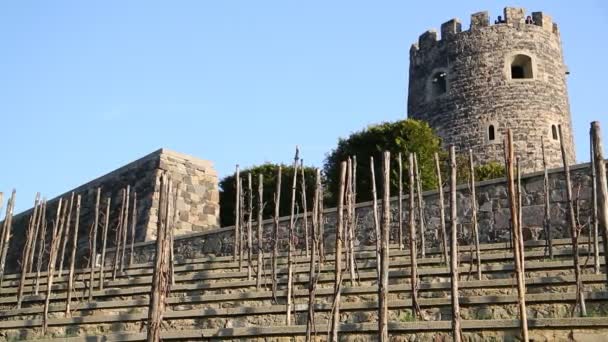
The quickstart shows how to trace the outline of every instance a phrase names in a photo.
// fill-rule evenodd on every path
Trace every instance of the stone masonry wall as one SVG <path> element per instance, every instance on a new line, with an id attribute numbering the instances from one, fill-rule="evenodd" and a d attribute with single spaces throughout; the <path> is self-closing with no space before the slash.
<path id="1" fill-rule="evenodd" d="M 101 212 L 105 212 L 107 198 L 111 199 L 110 223 L 108 233 L 108 246 L 114 246 L 115 235 L 122 199 L 121 190 L 129 184 L 132 197 L 133 192 L 137 192 L 137 204 L 135 241 L 146 241 L 155 239 L 159 189 L 159 174 L 164 171 L 169 173 L 174 182 L 179 183 L 180 191 L 177 203 L 180 219 L 176 231 L 177 235 L 219 228 L 219 197 L 217 176 L 211 162 L 206 161 L 164 149 L 161 149 L 48 201 L 46 250 L 50 242 L 50 235 L 55 217 L 59 199 L 68 200 L 72 192 L 81 196 L 80 228 L 78 234 L 78 260 L 82 265 L 88 258 L 89 233 L 94 220 L 96 189 L 101 187 Z M 9 271 L 16 270 L 24 244 L 27 224 L 32 213 L 31 209 L 14 216 L 12 235 L 8 256 L 7 265 Z M 101 247 L 103 220 L 102 214 L 98 231 L 98 251 Z M 129 209 L 132 214 L 133 204 L 131 196 Z M 133 217 L 129 213 L 129 221 Z"/>
<path id="2" fill-rule="evenodd" d="M 497 179 L 478 183 L 476 188 L 477 192 L 478 218 L 481 243 L 503 242 L 509 240 L 510 230 L 510 213 L 505 179 Z M 175 241 L 175 251 L 177 259 L 205 256 L 231 255 L 234 241 L 234 227 L 226 227 L 221 229 L 177 237 Z M 544 216 L 543 173 L 539 172 L 522 176 L 523 212 L 523 223 L 524 239 L 529 240 L 544 239 L 542 221 Z M 569 237 L 569 230 L 567 222 L 567 206 L 564 174 L 562 169 L 549 170 L 550 184 L 551 225 L 552 238 L 562 238 Z M 591 188 L 589 164 L 581 164 L 571 167 L 573 190 L 578 210 L 578 221 L 583 225 L 589 222 L 591 203 Z M 426 226 L 425 235 L 427 247 L 437 247 L 439 240 L 439 207 L 437 191 L 424 192 L 424 209 Z M 460 243 L 471 243 L 471 210 L 470 191 L 465 184 L 457 187 L 459 236 Z M 356 209 L 357 219 L 356 237 L 355 245 L 375 245 L 375 239 L 371 203 L 367 202 L 358 204 Z M 324 226 L 324 240 L 326 249 L 333 250 L 336 219 L 336 208 L 325 209 Z M 139 262 L 153 261 L 156 245 L 151 241 L 138 244 L 135 250 L 135 259 Z M 288 216 L 280 219 L 279 239 L 281 251 L 286 251 Z M 264 250 L 270 251 L 273 227 L 271 220 L 264 220 Z M 392 242 L 397 235 L 397 199 L 393 197 L 391 205 L 392 209 Z M 304 233 L 300 216 L 296 225 L 296 244 L 299 249 L 304 248 Z M 449 207 L 447 188 L 446 187 L 445 204 L 447 214 Z M 449 236 L 450 219 L 445 217 Z M 582 235 L 588 235 L 587 224 Z M 403 219 L 407 224 L 407 209 Z M 407 208 L 407 195 L 403 206 Z M 256 240 L 254 233 L 254 245 Z"/>
<path id="3" fill-rule="evenodd" d="M 504 23 L 491 25 L 488 12 L 480 12 L 472 15 L 470 29 L 463 32 L 459 19 L 453 19 L 441 25 L 441 37 L 433 30 L 426 31 L 410 49 L 408 117 L 428 122 L 442 139 L 445 146 L 454 145 L 463 152 L 472 149 L 478 162 L 503 161 L 502 139 L 507 128 L 512 128 L 517 155 L 521 157 L 523 171 L 530 172 L 542 170 L 541 138 L 543 138 L 549 167 L 561 166 L 560 141 L 553 138 L 552 125 L 562 127 L 568 159 L 572 163 L 576 163 L 566 82 L 567 69 L 563 60 L 559 31 L 549 15 L 539 12 L 533 13 L 535 24 L 524 24 L 525 10 L 521 8 L 505 8 Z M 531 58 L 533 78 L 511 79 L 511 62 L 516 55 L 524 55 Z M 447 92 L 433 95 L 433 81 L 438 73 L 446 73 Z M 495 128 L 495 139 L 490 141 L 489 134 L 490 124 Z"/>

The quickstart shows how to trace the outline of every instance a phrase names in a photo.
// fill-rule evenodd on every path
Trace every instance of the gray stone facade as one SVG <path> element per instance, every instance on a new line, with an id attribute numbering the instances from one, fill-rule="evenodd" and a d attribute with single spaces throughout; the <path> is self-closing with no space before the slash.
<path id="1" fill-rule="evenodd" d="M 111 197 L 110 223 L 108 233 L 108 246 L 113 246 L 122 197 L 121 190 L 129 185 L 132 193 L 137 192 L 137 205 L 135 241 L 147 241 L 156 239 L 156 228 L 159 193 L 159 176 L 161 172 L 167 172 L 175 184 L 179 184 L 179 194 L 177 202 L 179 217 L 174 234 L 179 235 L 219 228 L 219 194 L 217 174 L 211 162 L 168 150 L 161 149 L 48 201 L 47 218 L 49 225 L 47 229 L 47 249 L 50 242 L 51 223 L 54 219 L 59 198 L 68 200 L 72 192 L 82 197 L 78 245 L 79 255 L 88 254 L 89 232 L 94 220 L 96 189 L 101 187 L 101 212 L 105 211 L 106 199 Z M 15 270 L 24 242 L 27 222 L 32 213 L 31 209 L 14 216 L 11 242 L 7 264 L 10 270 Z M 97 245 L 101 248 L 101 223 L 100 225 Z M 132 198 L 129 205 L 132 212 Z"/>
<path id="2" fill-rule="evenodd" d="M 469 31 L 462 31 L 459 19 L 453 19 L 441 25 L 441 38 L 435 30 L 426 31 L 410 49 L 408 117 L 426 121 L 442 139 L 444 146 L 454 145 L 463 152 L 472 148 L 478 162 L 503 161 L 503 135 L 507 128 L 511 128 L 514 136 L 516 154 L 521 157 L 523 170 L 529 172 L 542 170 L 541 137 L 544 137 L 547 158 L 549 167 L 561 166 L 560 142 L 553 136 L 553 126 L 562 127 L 569 163 L 575 163 L 575 156 L 571 120 L 566 83 L 566 68 L 563 59 L 559 32 L 551 17 L 541 12 L 533 12 L 534 24 L 525 24 L 525 10 L 521 8 L 504 8 L 504 23 L 490 24 L 488 11 L 472 14 Z M 494 140 L 490 136 L 490 126 L 494 127 Z"/>
<path id="3" fill-rule="evenodd" d="M 510 230 L 510 213 L 505 178 L 479 182 L 476 187 L 477 194 L 478 218 L 481 243 L 509 242 Z M 179 260 L 204 256 L 223 256 L 232 254 L 234 239 L 234 226 L 177 237 L 175 241 L 176 258 Z M 544 212 L 543 172 L 538 172 L 522 176 L 523 229 L 525 240 L 542 240 L 545 236 L 542 227 Z M 569 238 L 565 176 L 562 169 L 551 169 L 549 174 L 550 180 L 551 230 L 552 238 Z M 591 200 L 591 185 L 589 164 L 571 166 L 574 197 L 578 214 L 578 221 L 583 227 L 583 236 L 587 236 L 590 216 Z M 424 192 L 424 207 L 426 248 L 439 247 L 439 207 L 437 191 Z M 470 191 L 467 185 L 460 185 L 457 189 L 457 203 L 459 234 L 460 244 L 472 244 Z M 371 202 L 357 204 L 356 246 L 375 246 L 375 238 Z M 325 209 L 324 226 L 324 240 L 326 249 L 330 251 L 334 249 L 335 228 L 337 216 L 335 208 Z M 135 250 L 135 259 L 139 262 L 148 262 L 154 260 L 155 244 L 151 241 L 138 244 Z M 287 250 L 287 229 L 289 217 L 280 218 L 279 244 L 281 252 Z M 272 245 L 273 235 L 273 220 L 265 220 L 264 225 L 264 249 L 269 252 Z M 392 219 L 391 241 L 396 243 L 398 214 L 397 207 L 397 198 L 393 197 L 391 201 Z M 296 222 L 296 247 L 301 250 L 305 247 L 301 215 Z M 408 229 L 407 196 L 404 205 L 404 229 Z M 449 212 L 449 197 L 447 192 L 445 198 L 446 216 Z M 446 217 L 446 223 L 449 237 L 450 219 Z M 254 244 L 257 236 L 254 231 Z"/>

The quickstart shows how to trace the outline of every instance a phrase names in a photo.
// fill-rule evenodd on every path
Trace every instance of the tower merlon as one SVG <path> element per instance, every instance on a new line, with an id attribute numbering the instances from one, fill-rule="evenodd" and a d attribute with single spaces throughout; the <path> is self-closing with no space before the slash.
<path id="1" fill-rule="evenodd" d="M 462 26 L 460 21 L 458 18 L 454 18 L 446 22 L 441 25 L 441 39 L 445 39 L 453 35 L 460 33 L 462 30 Z"/>
<path id="2" fill-rule="evenodd" d="M 514 26 L 517 27 L 521 25 L 525 24 L 525 17 L 526 19 L 525 13 L 526 13 L 524 8 L 507 7 L 505 8 L 504 9 L 504 19 L 506 23 Z"/>
<path id="3" fill-rule="evenodd" d="M 418 44 L 418 48 L 421 49 L 426 49 L 434 46 L 437 42 L 437 32 L 433 29 L 429 30 L 428 30 L 421 35 L 419 37 Z"/>
<path id="4" fill-rule="evenodd" d="M 485 27 L 489 26 L 489 13 L 486 11 L 481 11 L 483 12 L 478 12 L 471 15 L 471 19 L 470 30 L 476 30 Z"/>

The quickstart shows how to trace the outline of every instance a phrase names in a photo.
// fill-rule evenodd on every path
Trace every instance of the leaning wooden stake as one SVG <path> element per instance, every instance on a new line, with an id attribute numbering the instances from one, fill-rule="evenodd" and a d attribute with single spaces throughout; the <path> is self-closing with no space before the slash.
<path id="1" fill-rule="evenodd" d="M 105 214 L 104 225 L 102 235 L 102 250 L 100 263 L 99 290 L 103 290 L 104 286 L 105 270 L 105 257 L 106 253 L 107 235 L 109 226 L 110 218 L 111 197 L 106 197 L 106 209 Z"/>
<path id="2" fill-rule="evenodd" d="M 16 194 L 16 190 L 13 190 L 10 198 L 8 202 L 4 220 L 2 234 L 0 234 L 0 289 L 2 286 L 3 280 L 7 254 L 10 242 L 12 225 L 12 219 Z"/>
<path id="3" fill-rule="evenodd" d="M 608 253 L 608 182 L 606 170 L 606 164 L 603 155 L 603 151 L 600 126 L 599 122 L 595 121 L 591 123 L 590 133 L 592 141 L 594 157 L 594 167 L 596 170 L 597 177 L 598 211 L 598 219 L 599 229 L 602 234 L 603 249 L 606 259 L 606 253 Z M 606 279 L 606 286 L 608 286 L 608 262 L 604 262 Z"/>
<path id="4" fill-rule="evenodd" d="M 342 285 L 342 253 L 343 241 L 344 215 L 344 199 L 346 178 L 347 166 L 347 162 L 342 162 L 340 170 L 340 178 L 337 211 L 337 222 L 335 236 L 334 281 L 334 297 L 332 305 L 332 312 L 330 321 L 331 325 L 329 333 L 328 340 L 335 342 L 339 342 L 340 305 Z"/>
<path id="5" fill-rule="evenodd" d="M 252 253 L 253 239 L 252 235 L 253 213 L 253 194 L 252 179 L 252 175 L 250 171 L 248 174 L 248 210 L 247 214 L 248 218 L 247 223 L 247 245 L 248 273 L 248 280 L 252 280 Z"/>
<path id="6" fill-rule="evenodd" d="M 381 244 L 381 239 L 380 224 L 378 210 L 377 195 L 375 173 L 375 168 L 373 155 L 370 159 L 370 164 L 372 192 L 372 209 L 374 224 L 376 244 L 376 262 L 377 280 L 379 285 L 381 278 L 381 264 L 380 260 Z"/>
<path id="7" fill-rule="evenodd" d="M 130 245 L 129 262 L 129 266 L 132 266 L 134 262 L 134 251 L 135 235 L 135 231 L 137 219 L 137 194 L 134 190 L 133 195 L 133 199 L 132 216 L 131 220 L 130 237 Z"/>
<path id="8" fill-rule="evenodd" d="M 263 212 L 264 208 L 263 195 L 263 175 L 261 172 L 258 177 L 258 204 L 257 227 L 257 276 L 256 285 L 257 289 L 261 289 L 262 274 L 264 273 L 263 248 Z"/>
<path id="9" fill-rule="evenodd" d="M 291 320 L 292 312 L 293 300 L 292 296 L 293 290 L 293 245 L 295 225 L 295 214 L 296 198 L 297 186 L 298 170 L 299 150 L 297 146 L 296 149 L 293 167 L 293 175 L 291 199 L 290 221 L 288 231 L 288 277 L 286 305 L 286 323 L 288 326 L 292 324 L 292 318 Z"/>
<path id="10" fill-rule="evenodd" d="M 164 173 L 161 177 L 160 187 L 159 212 L 157 226 L 157 235 L 155 261 L 155 270 L 153 276 L 150 297 L 148 312 L 147 342 L 156 342 L 161 340 L 161 327 L 167 299 L 170 290 L 169 259 L 169 233 L 168 235 L 169 208 L 171 188 L 171 181 Z"/>
<path id="11" fill-rule="evenodd" d="M 96 264 L 97 246 L 97 231 L 99 223 L 99 215 L 101 194 L 101 190 L 98 186 L 96 193 L 95 207 L 93 227 L 89 238 L 92 246 L 89 257 L 90 261 L 89 293 L 88 301 L 92 301 L 93 297 L 93 291 L 95 275 Z"/>
<path id="12" fill-rule="evenodd" d="M 245 233 L 244 229 L 246 224 L 245 223 L 245 194 L 243 184 L 243 180 L 241 177 L 239 180 L 240 197 L 239 199 L 240 211 L 239 209 L 240 215 L 237 219 L 239 220 L 239 228 L 240 226 L 239 234 L 240 238 L 239 239 L 239 272 L 243 272 L 244 251 L 245 245 Z"/>
<path id="13" fill-rule="evenodd" d="M 48 324 L 48 315 L 50 299 L 52 292 L 53 279 L 55 274 L 55 266 L 58 246 L 61 235 L 62 216 L 63 216 L 62 208 L 63 200 L 60 198 L 58 203 L 57 210 L 52 233 L 52 236 L 49 254 L 50 253 L 47 271 L 47 275 L 46 294 L 43 315 L 42 335 L 46 335 Z"/>
<path id="14" fill-rule="evenodd" d="M 39 294 L 39 288 L 41 272 L 43 260 L 44 255 L 46 247 L 46 230 L 47 226 L 46 213 L 47 204 L 46 199 L 43 199 L 42 208 L 42 216 L 40 236 L 41 241 L 40 243 L 40 247 L 38 252 L 36 273 L 34 289 L 34 294 L 37 295 Z"/>
<path id="15" fill-rule="evenodd" d="M 315 273 L 315 266 L 317 262 L 317 248 L 319 236 L 318 235 L 319 231 L 318 222 L 320 188 L 321 186 L 321 177 L 320 170 L 316 169 L 316 184 L 313 202 L 312 219 L 312 239 L 309 272 L 309 284 L 308 313 L 307 317 L 306 340 L 307 342 L 312 341 L 312 335 L 315 325 L 315 300 L 318 277 Z"/>
<path id="16" fill-rule="evenodd" d="M 76 208 L 74 230 L 72 237 L 72 245 L 70 263 L 70 267 L 68 277 L 68 281 L 67 296 L 65 313 L 66 317 L 71 315 L 70 310 L 71 299 L 74 286 L 74 272 L 76 255 L 77 247 L 77 242 L 79 229 L 79 225 L 81 204 L 81 197 L 82 196 L 78 195 L 76 201 Z M 100 288 L 103 289 L 103 268 L 100 274 Z M 107 231 L 107 226 L 103 229 Z M 109 205 L 109 198 L 108 203 Z M 104 250 L 105 252 L 105 245 Z"/>
<path id="17" fill-rule="evenodd" d="M 572 242 L 572 251 L 574 262 L 574 266 L 577 295 L 577 305 L 580 309 L 580 315 L 584 317 L 587 315 L 583 284 L 581 276 L 581 269 L 578 248 L 578 238 L 580 231 L 579 227 L 577 227 L 576 218 L 574 210 L 574 204 L 572 192 L 572 187 L 569 163 L 565 149 L 564 138 L 562 134 L 561 124 L 558 129 L 560 141 L 562 158 L 565 176 L 566 178 L 566 190 L 568 205 L 569 221 L 571 238 Z"/>
<path id="18" fill-rule="evenodd" d="M 471 148 L 469 151 L 469 167 L 470 181 L 471 201 L 472 215 L 471 219 L 474 242 L 475 242 L 476 253 L 477 275 L 479 281 L 482 277 L 481 256 L 479 241 L 479 231 L 477 217 L 477 200 L 476 196 L 475 175 L 475 170 L 473 156 L 473 152 Z"/>
<path id="19" fill-rule="evenodd" d="M 420 239 L 420 243 L 421 257 L 424 258 L 426 254 L 425 231 L 424 203 L 422 193 L 422 183 L 417 156 L 414 152 L 414 166 L 415 184 L 417 191 L 417 204 L 419 221 Z"/>
<path id="20" fill-rule="evenodd" d="M 272 292 L 273 298 L 275 303 L 278 303 L 277 298 L 277 270 L 278 256 L 279 234 L 279 228 L 280 208 L 281 186 L 282 168 L 280 165 L 277 171 L 277 179 L 276 188 L 274 196 L 275 207 L 274 210 L 274 228 L 272 240 L 273 244 L 272 259 Z"/>
<path id="21" fill-rule="evenodd" d="M 346 231 L 345 235 L 347 244 L 346 249 L 347 261 L 350 277 L 351 286 L 355 286 L 356 279 L 354 249 L 354 234 L 355 232 L 354 227 L 355 223 L 354 190 L 353 166 L 351 157 L 348 161 L 346 200 L 347 205 Z"/>
<path id="22" fill-rule="evenodd" d="M 404 198 L 403 193 L 403 170 L 402 155 L 400 152 L 398 155 L 398 216 L 398 237 L 399 241 L 398 244 L 400 249 L 403 250 L 404 246 L 403 222 L 404 218 L 403 213 L 403 202 Z"/>
<path id="23" fill-rule="evenodd" d="M 118 223 L 115 230 L 115 245 L 113 265 L 112 280 L 116 280 L 118 268 L 120 251 L 121 247 L 121 240 L 123 225 L 124 214 L 126 202 L 126 189 L 123 188 L 121 191 L 122 195 L 122 200 L 121 207 L 119 215 Z"/>
<path id="24" fill-rule="evenodd" d="M 442 241 L 441 245 L 443 254 L 443 258 L 446 266 L 447 267 L 449 263 L 448 252 L 448 244 L 445 219 L 444 194 L 440 165 L 439 154 L 435 153 L 434 155 L 437 181 L 438 185 L 439 205 L 440 213 L 439 211 L 440 225 L 440 232 Z"/>
<path id="25" fill-rule="evenodd" d="M 456 342 L 462 342 L 460 309 L 459 302 L 459 289 L 458 252 L 458 234 L 457 229 L 458 225 L 457 208 L 457 192 L 456 188 L 457 184 L 457 170 L 455 148 L 454 146 L 450 146 L 450 210 L 451 232 L 451 243 L 450 250 L 451 256 L 450 260 L 451 282 L 452 316 L 452 330 L 453 340 Z"/>
<path id="26" fill-rule="evenodd" d="M 28 263 L 30 251 L 34 238 L 35 240 L 34 231 L 34 226 L 37 218 L 38 210 L 39 194 L 36 195 L 34 210 L 30 217 L 28 226 L 26 232 L 26 239 L 24 248 L 22 252 L 21 267 L 21 273 L 18 290 L 17 299 L 17 309 L 20 309 L 23 297 L 24 288 L 28 267 Z"/>
<path id="27" fill-rule="evenodd" d="M 512 131 L 508 128 L 505 140 L 505 163 L 507 175 L 508 189 L 511 217 L 511 221 L 513 240 L 514 258 L 518 295 L 518 302 L 520 317 L 520 327 L 523 341 L 527 342 L 529 339 L 525 296 L 526 291 L 522 261 L 523 245 L 523 239 L 521 235 L 521 228 L 519 225 L 519 214 L 518 201 L 515 186 L 516 179 L 514 173 L 514 159 L 513 138 Z"/>
<path id="28" fill-rule="evenodd" d="M 36 250 L 38 239 L 39 231 L 41 227 L 42 219 L 42 208 L 44 200 L 43 198 L 39 203 L 38 213 L 37 218 L 35 224 L 34 236 L 34 240 L 31 249 L 30 258 L 28 264 L 29 266 L 28 271 L 30 274 L 33 270 L 34 264 L 34 259 L 36 252 L 37 248 Z M 1 200 L 2 202 L 1 192 L 0 194 L 0 208 L 1 206 Z"/>
<path id="29" fill-rule="evenodd" d="M 589 240 L 593 239 L 594 266 L 594 270 L 595 274 L 601 274 L 601 263 L 599 251 L 599 234 L 598 211 L 597 177 L 597 172 L 594 166 L 595 165 L 593 145 L 593 138 L 590 134 L 590 166 L 591 172 L 592 194 L 592 206 L 591 221 L 589 231 Z"/>
<path id="30" fill-rule="evenodd" d="M 310 246 L 309 242 L 310 236 L 308 222 L 307 200 L 306 195 L 306 189 L 305 174 L 304 163 L 303 158 L 300 162 L 301 182 L 301 199 L 303 215 L 303 222 L 302 224 L 304 228 L 305 250 L 306 256 L 309 257 L 310 255 Z"/>
<path id="31" fill-rule="evenodd" d="M 241 239 L 240 234 L 240 218 L 241 196 L 240 192 L 241 192 L 240 186 L 241 184 L 240 179 L 240 175 L 239 164 L 236 165 L 235 178 L 236 195 L 235 202 L 235 229 L 234 242 L 233 255 L 233 259 L 235 262 L 240 254 L 240 243 Z"/>
<path id="32" fill-rule="evenodd" d="M 381 275 L 378 287 L 378 339 L 381 342 L 388 342 L 388 295 L 389 291 L 388 287 L 389 271 L 389 251 L 390 219 L 390 152 L 385 151 L 383 155 L 383 189 L 382 212 L 381 243 L 380 261 L 381 267 Z"/>
<path id="33" fill-rule="evenodd" d="M 544 137 L 541 137 L 541 147 L 543 164 L 544 174 L 544 183 L 543 187 L 544 197 L 544 212 L 543 227 L 545 235 L 546 247 L 548 249 L 549 257 L 553 260 L 553 244 L 551 234 L 551 225 L 550 202 L 550 187 L 546 157 L 544 145 Z M 545 254 L 548 251 L 546 249 Z"/>
<path id="34" fill-rule="evenodd" d="M 124 217 L 122 224 L 123 224 L 122 231 L 122 247 L 120 261 L 120 272 L 123 273 L 124 271 L 125 257 L 125 253 L 127 245 L 127 235 L 129 219 L 129 213 L 130 191 L 130 185 L 127 185 L 126 192 L 126 199 Z"/>
<path id="35" fill-rule="evenodd" d="M 34 256 L 36 248 L 36 243 L 38 232 L 39 226 L 39 222 L 41 211 L 41 204 L 40 193 L 36 193 L 35 202 L 33 213 L 30 220 L 28 227 L 28 229 L 30 224 L 32 227 L 32 240 L 30 245 L 25 251 L 27 255 L 26 259 L 22 261 L 22 268 L 25 267 L 25 272 L 27 273 L 31 272 L 33 261 Z M 1 202 L 1 196 L 0 199 Z"/>
<path id="36" fill-rule="evenodd" d="M 65 250 L 67 245 L 67 241 L 69 240 L 71 216 L 71 212 L 73 207 L 74 199 L 74 192 L 72 192 L 70 196 L 70 201 L 68 207 L 69 207 L 68 212 L 68 219 L 66 224 L 66 228 L 63 235 L 63 241 L 60 254 L 59 268 L 58 272 L 58 276 L 61 277 L 64 266 L 64 262 Z"/>
<path id="37" fill-rule="evenodd" d="M 411 292 L 412 310 L 414 319 L 421 317 L 421 310 L 418 301 L 418 284 L 417 261 L 417 244 L 415 218 L 415 194 L 416 184 L 415 177 L 416 163 L 414 154 L 410 153 L 409 156 L 409 203 L 408 212 L 409 222 L 410 258 L 410 280 Z"/>

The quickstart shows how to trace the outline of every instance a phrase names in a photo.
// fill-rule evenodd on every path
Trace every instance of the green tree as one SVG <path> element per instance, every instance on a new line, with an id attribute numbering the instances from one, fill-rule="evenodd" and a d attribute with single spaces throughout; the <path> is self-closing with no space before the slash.
<path id="1" fill-rule="evenodd" d="M 426 122 L 410 119 L 393 122 L 389 122 L 371 126 L 352 134 L 347 139 L 339 139 L 337 147 L 327 155 L 324 165 L 324 174 L 327 180 L 328 205 L 335 205 L 336 201 L 335 195 L 338 191 L 340 163 L 350 157 L 355 156 L 357 160 L 357 202 L 371 200 L 371 187 L 370 156 L 374 157 L 375 168 L 378 196 L 381 196 L 382 168 L 382 151 L 391 151 L 391 195 L 396 195 L 398 187 L 398 170 L 397 163 L 398 153 L 402 154 L 403 167 L 404 171 L 403 178 L 406 185 L 408 181 L 407 171 L 409 153 L 416 153 L 418 160 L 423 188 L 428 189 L 436 187 L 436 182 L 434 158 L 434 153 L 441 151 L 440 147 L 441 141 Z"/>
<path id="2" fill-rule="evenodd" d="M 254 221 L 257 217 L 258 203 L 258 180 L 259 174 L 263 175 L 264 205 L 263 215 L 264 219 L 273 217 L 275 204 L 274 198 L 276 189 L 278 164 L 266 163 L 261 165 L 240 170 L 240 176 L 243 180 L 243 188 L 247 194 L 247 178 L 249 173 L 252 173 L 252 178 Z M 225 177 L 219 182 L 220 194 L 220 222 L 222 227 L 233 225 L 235 220 L 236 183 L 234 174 Z M 291 206 L 291 196 L 293 180 L 293 166 L 281 165 L 282 169 L 281 197 L 280 202 L 280 216 L 285 216 L 290 214 Z M 316 178 L 316 172 L 314 168 L 304 166 L 305 176 L 308 211 L 312 210 L 312 202 Z M 298 180 L 296 200 L 297 210 L 302 213 L 301 194 L 301 170 L 298 168 Z M 245 199 L 245 206 L 247 206 L 247 196 Z"/>

